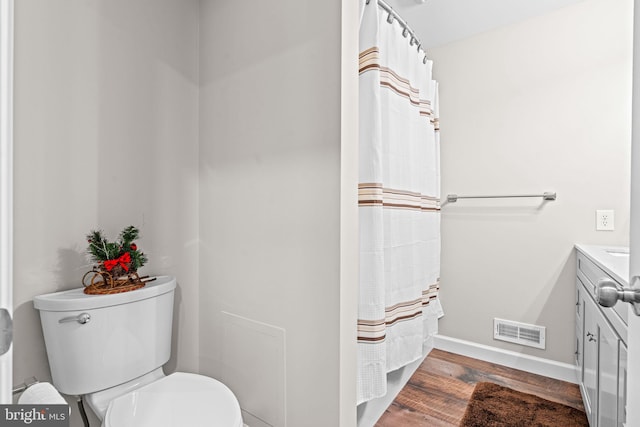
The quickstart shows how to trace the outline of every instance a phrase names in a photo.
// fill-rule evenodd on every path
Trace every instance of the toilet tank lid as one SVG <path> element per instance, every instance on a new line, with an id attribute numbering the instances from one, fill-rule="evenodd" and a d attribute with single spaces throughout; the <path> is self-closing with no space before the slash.
<path id="1" fill-rule="evenodd" d="M 101 308 L 129 303 L 158 296 L 174 290 L 176 286 L 176 281 L 175 277 L 169 276 L 156 276 L 156 280 L 151 281 L 146 283 L 144 287 L 133 291 L 104 295 L 88 295 L 83 292 L 83 288 L 79 288 L 36 296 L 34 299 L 34 307 L 39 310 L 44 311 L 74 311 Z"/>

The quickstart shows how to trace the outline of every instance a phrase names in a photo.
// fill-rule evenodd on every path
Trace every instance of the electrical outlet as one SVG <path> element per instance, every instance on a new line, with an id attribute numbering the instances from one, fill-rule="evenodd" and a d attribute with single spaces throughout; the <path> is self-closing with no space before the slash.
<path id="1" fill-rule="evenodd" d="M 601 231 L 614 231 L 614 210 L 596 210 L 596 230 Z"/>

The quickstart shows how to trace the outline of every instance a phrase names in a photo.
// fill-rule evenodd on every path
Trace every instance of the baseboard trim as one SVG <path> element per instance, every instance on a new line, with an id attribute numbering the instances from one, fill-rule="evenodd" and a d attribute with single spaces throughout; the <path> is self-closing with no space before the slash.
<path id="1" fill-rule="evenodd" d="M 573 365 L 524 354 L 454 338 L 441 335 L 434 335 L 434 347 L 441 350 L 489 362 L 564 381 L 577 384 L 577 376 L 576 367 Z"/>

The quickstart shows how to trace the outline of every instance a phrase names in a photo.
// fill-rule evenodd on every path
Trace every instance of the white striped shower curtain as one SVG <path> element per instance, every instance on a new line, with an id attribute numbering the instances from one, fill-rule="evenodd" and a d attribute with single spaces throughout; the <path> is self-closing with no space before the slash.
<path id="1" fill-rule="evenodd" d="M 360 29 L 360 159 L 359 168 L 360 276 L 358 327 L 358 404 L 386 394 L 386 374 L 420 358 L 432 348 L 432 337 L 437 331 L 437 319 L 443 314 L 438 297 L 440 264 L 440 187 L 437 83 L 431 77 L 432 62 L 403 36 L 403 30 L 397 21 L 388 22 L 389 15 L 372 0 L 363 10 Z"/>

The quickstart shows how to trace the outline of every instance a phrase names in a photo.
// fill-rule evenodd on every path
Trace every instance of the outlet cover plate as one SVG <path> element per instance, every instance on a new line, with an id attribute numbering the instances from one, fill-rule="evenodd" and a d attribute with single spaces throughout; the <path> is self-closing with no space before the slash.
<path id="1" fill-rule="evenodd" d="M 596 231 L 614 231 L 614 210 L 596 210 Z"/>

